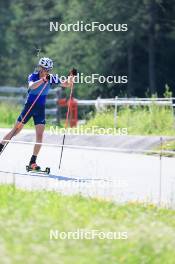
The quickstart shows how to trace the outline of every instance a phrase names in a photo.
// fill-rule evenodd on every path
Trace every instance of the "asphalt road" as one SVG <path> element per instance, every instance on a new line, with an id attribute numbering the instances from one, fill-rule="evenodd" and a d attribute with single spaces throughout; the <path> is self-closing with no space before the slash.
<path id="1" fill-rule="evenodd" d="M 133 153 L 134 148 L 139 148 L 150 149 L 158 143 L 160 137 L 129 137 L 95 136 L 79 137 L 78 136 L 67 138 L 66 144 L 76 144 L 90 146 L 115 147 L 131 149 L 131 152 L 123 153 L 107 150 L 101 150 L 85 149 L 81 148 L 77 149 L 65 148 L 63 155 L 62 166 L 59 172 L 58 167 L 61 147 L 43 146 L 40 154 L 38 158 L 38 163 L 43 168 L 50 167 L 51 171 L 50 175 L 39 175 L 35 173 L 27 173 L 24 168 L 28 163 L 34 146 L 25 144 L 16 144 L 10 143 L 4 152 L 0 157 L 0 183 L 10 183 L 14 182 L 18 187 L 29 189 L 41 189 L 54 190 L 69 195 L 78 193 L 90 197 L 97 197 L 101 199 L 111 200 L 119 202 L 135 201 L 146 202 L 150 202 L 175 207 L 175 177 L 174 166 L 175 162 L 174 158 L 169 158 L 163 157 L 160 161 L 160 157 Z M 34 131 L 25 131 L 14 140 L 34 141 Z M 50 136 L 48 133 L 45 137 L 45 142 L 61 144 L 62 136 Z M 0 136 L 7 132 L 1 129 Z M 114 142 L 112 145 L 112 139 Z"/>
<path id="2" fill-rule="evenodd" d="M 66 141 L 65 143 L 69 145 L 75 145 L 86 146 L 115 148 L 124 149 L 130 150 L 130 152 L 134 152 L 136 150 L 141 149 L 146 150 L 154 148 L 154 147 L 160 143 L 160 136 L 126 136 L 100 135 L 73 135 L 71 135 L 66 136 Z M 44 142 L 46 143 L 61 144 L 62 142 L 62 135 L 55 133 L 56 134 L 53 133 L 57 130 L 51 130 L 50 132 L 46 132 L 44 138 Z M 35 141 L 35 134 L 33 130 L 23 130 L 20 135 L 19 135 L 14 139 L 17 140 L 21 140 L 31 142 L 31 141 Z M 10 130 L 8 129 L 0 129 L 0 138 Z M 175 137 L 163 137 L 164 140 L 174 139 L 175 141 Z"/>

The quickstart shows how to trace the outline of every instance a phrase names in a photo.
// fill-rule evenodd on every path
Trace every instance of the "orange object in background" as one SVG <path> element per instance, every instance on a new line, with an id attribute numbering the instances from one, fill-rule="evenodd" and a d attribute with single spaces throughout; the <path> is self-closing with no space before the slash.
<path id="1" fill-rule="evenodd" d="M 76 99 L 75 101 L 73 97 L 71 100 L 70 98 L 70 127 L 74 127 L 77 126 L 78 120 L 78 105 Z M 69 101 L 68 99 L 68 103 L 69 105 Z"/>
<path id="2" fill-rule="evenodd" d="M 63 99 L 59 99 L 58 102 L 59 106 L 62 107 L 68 107 L 68 104 L 70 107 L 70 118 L 69 123 L 70 121 L 70 127 L 76 127 L 78 122 L 78 105 L 77 101 L 73 98 L 72 98 L 67 101 L 66 98 L 61 98 Z M 70 103 L 70 106 L 69 104 Z"/>
<path id="3" fill-rule="evenodd" d="M 58 105 L 62 107 L 63 107 L 67 106 L 67 102 L 66 98 L 63 98 L 58 100 Z"/>

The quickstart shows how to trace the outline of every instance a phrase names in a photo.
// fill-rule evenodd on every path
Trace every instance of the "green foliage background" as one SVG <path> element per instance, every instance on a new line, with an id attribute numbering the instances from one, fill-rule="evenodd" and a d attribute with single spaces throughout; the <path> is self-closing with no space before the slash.
<path id="1" fill-rule="evenodd" d="M 108 97 L 119 95 L 143 96 L 152 93 L 150 81 L 152 71 L 156 81 L 154 92 L 162 96 L 166 82 L 174 91 L 175 76 L 174 72 L 175 64 L 174 60 L 175 50 L 174 46 L 175 42 L 175 5 L 169 0 L 136 0 L 132 1 L 126 0 L 88 0 L 84 1 L 76 0 L 33 0 L 29 1 L 19 0 L 1 0 L 0 5 L 0 32 L 2 37 L 0 39 L 0 85 L 12 85 L 17 86 L 26 84 L 28 74 L 32 72 L 37 62 L 36 52 L 36 48 L 42 48 L 42 56 L 49 56 L 54 59 L 55 65 L 55 72 L 61 75 L 66 73 L 73 66 L 78 68 L 79 72 L 86 74 L 98 73 L 102 75 L 129 75 L 129 85 L 112 85 L 106 84 L 84 85 L 77 85 L 77 96 L 85 98 Z M 129 29 L 127 33 L 122 32 L 49 32 L 49 21 L 57 21 L 60 23 L 75 23 L 78 21 L 88 22 L 97 21 L 104 24 L 113 23 L 127 23 Z M 154 42 L 154 50 L 149 44 L 150 35 Z M 150 56 L 153 56 L 155 61 L 154 65 L 150 66 Z M 150 27 L 150 23 L 154 18 L 154 31 Z M 149 6 L 153 6 L 152 10 Z M 149 54 L 153 51 L 153 55 Z"/>

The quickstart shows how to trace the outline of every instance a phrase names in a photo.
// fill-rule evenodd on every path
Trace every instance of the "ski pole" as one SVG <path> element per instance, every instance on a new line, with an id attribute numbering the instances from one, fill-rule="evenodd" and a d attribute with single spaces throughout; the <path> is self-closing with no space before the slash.
<path id="1" fill-rule="evenodd" d="M 30 107 L 25 115 L 22 119 L 17 125 L 17 126 L 10 139 L 11 140 L 16 133 L 18 129 L 20 129 L 23 123 L 28 115 L 29 114 L 36 103 L 38 99 L 42 93 L 45 89 L 47 85 L 47 82 L 46 82 L 42 89 L 39 93 L 34 101 Z M 4 146 L 4 147 L 0 153 L 1 156 L 2 154 L 9 143 L 9 140 Z"/>
<path id="2" fill-rule="evenodd" d="M 71 88 L 70 95 L 69 99 L 67 112 L 66 114 L 65 129 L 66 130 L 68 126 L 69 117 L 70 109 L 71 101 L 73 93 L 73 89 L 74 85 L 72 82 Z M 62 144 L 61 151 L 60 159 L 59 164 L 59 171 L 61 167 L 62 158 L 63 154 L 64 146 L 65 141 L 66 133 L 64 132 Z"/>

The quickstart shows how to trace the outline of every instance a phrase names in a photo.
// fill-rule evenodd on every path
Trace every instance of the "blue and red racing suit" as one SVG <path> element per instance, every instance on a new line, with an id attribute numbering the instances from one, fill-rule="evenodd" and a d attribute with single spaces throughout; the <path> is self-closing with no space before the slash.
<path id="1" fill-rule="evenodd" d="M 23 124 L 26 124 L 29 120 L 32 116 L 33 118 L 35 126 L 36 125 L 41 124 L 45 124 L 45 109 L 46 99 L 50 89 L 51 89 L 54 84 L 59 84 L 61 83 L 59 78 L 52 78 L 51 81 L 52 79 L 51 83 L 49 80 L 45 88 L 39 97 L 31 110 L 23 122 Z M 23 118 L 31 106 L 34 101 L 43 88 L 45 84 L 46 83 L 43 83 L 35 89 L 29 89 L 27 98 L 23 109 L 17 120 L 19 122 L 21 122 Z M 40 79 L 39 74 L 39 72 L 34 72 L 28 76 L 28 83 L 32 81 L 33 82 L 35 82 L 39 80 Z"/>

